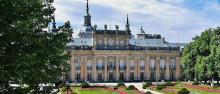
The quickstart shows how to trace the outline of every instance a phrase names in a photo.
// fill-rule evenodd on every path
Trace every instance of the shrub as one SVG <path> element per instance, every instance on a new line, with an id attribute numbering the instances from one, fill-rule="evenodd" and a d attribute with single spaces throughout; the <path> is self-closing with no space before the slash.
<path id="1" fill-rule="evenodd" d="M 175 84 L 170 81 L 169 81 L 165 83 L 164 86 L 174 86 Z"/>
<path id="2" fill-rule="evenodd" d="M 90 87 L 89 83 L 84 82 L 82 83 L 81 83 L 80 87 L 83 88 L 89 88 Z"/>
<path id="3" fill-rule="evenodd" d="M 160 84 L 162 85 L 157 86 L 156 89 L 157 90 L 162 90 L 164 87 L 164 85 Z"/>
<path id="4" fill-rule="evenodd" d="M 145 89 L 148 87 L 149 87 L 153 84 L 151 82 L 148 82 L 144 83 L 144 84 L 142 88 Z"/>
<path id="5" fill-rule="evenodd" d="M 125 89 L 128 90 L 135 90 L 136 89 L 134 85 L 130 85 Z"/>
<path id="6" fill-rule="evenodd" d="M 153 94 L 149 91 L 148 91 L 146 92 L 144 93 L 146 94 Z"/>
<path id="7" fill-rule="evenodd" d="M 115 86 L 120 87 L 124 86 L 126 85 L 122 82 L 120 82 Z"/>
<path id="8" fill-rule="evenodd" d="M 183 88 L 179 90 L 178 93 L 179 94 L 189 94 L 191 92 L 185 88 Z"/>
<path id="9" fill-rule="evenodd" d="M 119 88 L 116 86 L 114 86 L 113 89 L 116 90 Z"/>
<path id="10" fill-rule="evenodd" d="M 194 85 L 199 85 L 200 83 L 196 81 L 195 81 L 191 84 Z"/>

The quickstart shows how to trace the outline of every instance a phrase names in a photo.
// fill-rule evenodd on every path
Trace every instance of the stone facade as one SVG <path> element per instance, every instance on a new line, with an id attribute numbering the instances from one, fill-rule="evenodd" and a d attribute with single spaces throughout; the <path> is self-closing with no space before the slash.
<path id="1" fill-rule="evenodd" d="M 119 26 L 118 28 L 117 24 L 115 30 L 108 30 L 106 24 L 103 30 L 97 30 L 97 26 L 91 27 L 91 16 L 89 12 L 88 0 L 87 1 L 87 6 L 85 18 L 84 26 L 77 35 L 78 36 L 73 37 L 71 42 L 67 45 L 67 49 L 71 54 L 71 61 L 70 59 L 71 70 L 68 77 L 70 81 L 79 81 L 102 82 L 127 81 L 149 81 L 172 80 L 177 80 L 181 78 L 181 72 L 180 74 L 181 68 L 180 60 L 181 54 L 181 47 L 184 44 L 176 43 L 170 43 L 168 42 L 158 34 L 146 34 L 141 26 L 140 32 L 135 39 L 131 33 L 129 21 L 128 16 L 126 21 L 125 30 L 119 30 Z"/>

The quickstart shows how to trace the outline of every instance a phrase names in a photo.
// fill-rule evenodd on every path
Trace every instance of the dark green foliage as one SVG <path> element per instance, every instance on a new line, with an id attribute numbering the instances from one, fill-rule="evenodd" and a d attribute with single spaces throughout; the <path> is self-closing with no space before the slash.
<path id="1" fill-rule="evenodd" d="M 83 88 L 89 88 L 90 87 L 89 83 L 85 82 L 81 83 L 80 87 Z"/>
<path id="2" fill-rule="evenodd" d="M 178 93 L 179 94 L 189 94 L 191 92 L 185 88 L 183 88 L 179 90 Z"/>
<path id="3" fill-rule="evenodd" d="M 144 93 L 146 94 L 153 94 L 149 91 L 148 91 L 146 92 Z"/>
<path id="4" fill-rule="evenodd" d="M 116 86 L 114 86 L 113 89 L 116 90 L 119 88 Z"/>
<path id="5" fill-rule="evenodd" d="M 136 89 L 134 85 L 130 85 L 125 89 L 128 90 L 135 90 Z"/>
<path id="6" fill-rule="evenodd" d="M 164 83 L 164 86 L 174 86 L 175 84 L 170 81 L 166 81 L 168 82 Z"/>
<path id="7" fill-rule="evenodd" d="M 153 84 L 151 82 L 148 82 L 144 83 L 144 84 L 142 88 L 145 89 L 148 87 L 149 87 Z"/>
<path id="8" fill-rule="evenodd" d="M 115 86 L 120 87 L 124 87 L 126 85 L 122 82 L 120 82 Z"/>
<path id="9" fill-rule="evenodd" d="M 219 71 L 220 65 L 220 27 L 219 27 L 212 29 L 208 29 L 203 32 L 202 32 L 201 36 L 198 36 L 194 38 L 193 42 L 192 42 L 184 48 L 183 56 L 181 60 L 182 64 L 183 64 L 184 74 L 186 77 L 187 78 L 192 80 L 192 79 L 196 78 L 201 81 L 215 79 L 219 79 L 220 77 L 220 69 Z"/>
<path id="10" fill-rule="evenodd" d="M 18 91 L 11 90 L 9 86 L 9 82 L 13 82 L 13 83 L 21 85 L 22 89 L 18 89 L 24 94 L 32 93 L 36 94 L 40 92 L 39 84 L 55 83 L 59 80 L 61 76 L 66 74 L 69 69 L 69 65 L 67 62 L 70 57 L 69 53 L 65 50 L 66 45 L 69 41 L 71 34 L 72 30 L 69 23 L 65 23 L 65 25 L 57 29 L 61 31 L 54 33 L 45 31 L 51 21 L 53 17 L 52 15 L 55 10 L 52 5 L 52 0 L 0 0 L 0 43 L 0 85 L 1 83 L 0 89 L 0 93 L 13 94 Z M 28 87 L 23 87 L 24 84 L 28 85 Z"/>
<path id="11" fill-rule="evenodd" d="M 197 81 L 195 81 L 191 84 L 194 85 L 198 85 L 201 84 Z"/>
<path id="12" fill-rule="evenodd" d="M 165 86 L 161 84 L 157 86 L 156 89 L 157 90 L 162 90 L 164 87 Z"/>

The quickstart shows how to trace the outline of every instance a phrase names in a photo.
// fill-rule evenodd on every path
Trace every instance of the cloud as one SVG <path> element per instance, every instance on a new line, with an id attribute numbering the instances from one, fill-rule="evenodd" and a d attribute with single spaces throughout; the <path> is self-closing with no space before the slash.
<path id="1" fill-rule="evenodd" d="M 203 0 L 198 0 L 194 1 L 188 0 L 90 0 L 90 13 L 92 16 L 92 23 L 98 25 L 98 27 L 103 29 L 103 25 L 106 24 L 113 29 L 115 24 L 120 25 L 120 29 L 125 29 L 126 15 L 128 12 L 130 21 L 132 33 L 136 34 L 139 30 L 142 25 L 144 28 L 146 33 L 151 33 L 151 34 L 155 33 L 160 34 L 165 37 L 168 41 L 173 42 L 189 42 L 195 36 L 200 34 L 206 28 L 214 27 L 220 24 L 220 23 L 215 20 L 220 20 L 219 15 L 220 17 L 220 8 L 219 3 L 215 0 L 205 0 L 207 2 L 202 2 Z M 56 19 L 58 22 L 62 22 L 70 20 L 73 26 L 77 26 L 79 28 L 83 23 L 83 17 L 85 13 L 85 6 L 86 0 L 55 0 L 54 6 L 56 7 Z M 197 4 L 202 5 L 197 7 Z"/>

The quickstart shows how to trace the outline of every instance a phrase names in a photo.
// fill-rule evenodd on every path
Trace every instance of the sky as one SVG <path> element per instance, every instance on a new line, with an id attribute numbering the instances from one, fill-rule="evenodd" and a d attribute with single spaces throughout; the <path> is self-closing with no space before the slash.
<path id="1" fill-rule="evenodd" d="M 132 34 L 137 34 L 140 30 L 142 25 L 145 33 L 150 34 L 160 34 L 169 42 L 187 43 L 191 42 L 193 37 L 200 35 L 204 31 L 209 28 L 214 28 L 220 25 L 220 0 L 89 0 L 90 13 L 92 17 L 92 25 L 97 25 L 99 29 L 104 29 L 104 25 L 107 24 L 109 29 L 115 29 L 115 25 L 119 25 L 119 29 L 125 29 L 126 20 L 126 16 L 128 13 L 131 27 Z M 53 5 L 56 9 L 55 13 L 56 17 L 56 21 L 58 25 L 62 25 L 65 21 L 70 21 L 72 26 L 74 30 L 78 30 L 83 26 L 84 16 L 86 12 L 85 7 L 86 9 L 86 0 L 55 0 Z"/>

